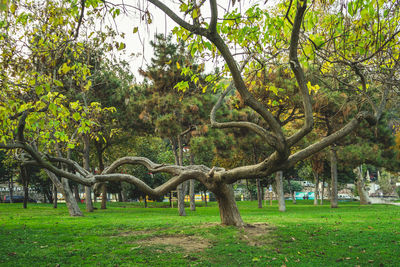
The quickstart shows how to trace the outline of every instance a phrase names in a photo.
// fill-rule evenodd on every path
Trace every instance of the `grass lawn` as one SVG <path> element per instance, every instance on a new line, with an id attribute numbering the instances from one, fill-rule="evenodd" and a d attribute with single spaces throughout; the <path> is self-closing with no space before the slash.
<path id="1" fill-rule="evenodd" d="M 332 209 L 327 205 L 313 207 L 312 201 L 304 200 L 295 205 L 287 201 L 287 212 L 281 214 L 277 209 L 277 204 L 258 209 L 256 202 L 238 202 L 242 217 L 250 226 L 243 229 L 219 226 L 219 212 L 214 202 L 208 207 L 198 207 L 196 212 L 187 211 L 188 217 L 178 217 L 176 209 L 158 207 L 161 203 L 150 203 L 150 207 L 146 209 L 135 203 L 109 203 L 107 210 L 96 210 L 79 218 L 69 217 L 65 206 L 60 204 L 58 209 L 54 209 L 48 204 L 29 204 L 27 210 L 22 210 L 22 204 L 0 204 L 0 266 L 195 266 L 329 266 L 400 266 L 400 207 L 392 205 L 379 205 L 361 206 L 356 202 L 340 203 L 340 208 Z"/>

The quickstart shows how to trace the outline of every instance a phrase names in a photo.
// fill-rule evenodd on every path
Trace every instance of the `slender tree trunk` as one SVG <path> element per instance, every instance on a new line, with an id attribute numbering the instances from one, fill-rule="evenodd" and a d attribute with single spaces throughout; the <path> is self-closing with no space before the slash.
<path id="1" fill-rule="evenodd" d="M 13 203 L 13 177 L 10 177 L 9 182 L 9 189 L 10 203 Z"/>
<path id="2" fill-rule="evenodd" d="M 79 193 L 79 186 L 77 183 L 73 188 L 76 201 L 79 203 L 81 202 L 81 201 Z"/>
<path id="3" fill-rule="evenodd" d="M 324 186 L 325 182 L 325 177 L 323 177 L 322 182 L 321 194 L 320 199 L 320 205 L 323 205 L 324 194 L 325 184 Z"/>
<path id="4" fill-rule="evenodd" d="M 144 200 L 145 208 L 149 207 L 148 206 L 147 199 L 147 195 L 144 196 Z"/>
<path id="5" fill-rule="evenodd" d="M 284 199 L 283 182 L 283 172 L 281 171 L 277 171 L 276 174 L 275 178 L 276 184 L 277 197 L 278 199 L 279 211 L 283 212 L 286 211 L 285 198 Z"/>
<path id="6" fill-rule="evenodd" d="M 189 189 L 190 205 L 190 209 L 191 211 L 195 211 L 196 210 L 195 197 L 195 180 L 193 179 L 192 178 L 189 182 Z M 190 157 L 190 165 L 194 165 L 195 164 L 194 160 L 194 156 L 191 152 Z"/>
<path id="7" fill-rule="evenodd" d="M 103 183 L 102 188 L 102 194 L 101 209 L 106 209 L 107 197 L 107 184 L 105 183 Z"/>
<path id="8" fill-rule="evenodd" d="M 58 197 L 57 194 L 58 194 L 56 185 L 57 184 L 53 183 L 53 191 L 52 189 L 53 195 L 53 208 L 57 208 Z"/>
<path id="9" fill-rule="evenodd" d="M 315 171 L 313 171 L 314 180 L 315 184 L 314 191 L 314 205 L 318 205 L 319 191 L 319 174 Z"/>
<path id="10" fill-rule="evenodd" d="M 92 199 L 92 195 L 91 197 L 92 192 L 91 187 L 85 186 L 85 197 L 86 211 L 88 212 L 92 212 L 94 211 Z"/>
<path id="11" fill-rule="evenodd" d="M 21 165 L 20 168 L 20 175 L 23 186 L 24 195 L 23 204 L 23 208 L 27 210 L 28 198 L 29 200 L 28 185 L 29 184 L 27 171 L 25 167 Z"/>
<path id="12" fill-rule="evenodd" d="M 238 210 L 234 196 L 234 193 L 231 185 L 223 184 L 219 184 L 218 187 L 213 190 L 219 205 L 220 216 L 222 224 L 235 226 L 242 227 L 245 225 Z"/>
<path id="13" fill-rule="evenodd" d="M 83 142 L 84 146 L 83 151 L 83 164 L 85 169 L 90 172 L 90 140 L 88 135 L 86 133 L 83 137 Z M 85 186 L 85 195 L 86 211 L 91 212 L 93 212 L 93 206 L 91 194 L 91 187 Z"/>
<path id="14" fill-rule="evenodd" d="M 207 191 L 204 192 L 204 197 L 205 207 L 207 207 Z"/>
<path id="15" fill-rule="evenodd" d="M 187 182 L 185 182 L 177 186 L 178 200 L 178 206 L 179 216 L 186 216 L 185 207 L 185 198 L 186 192 Z M 177 139 L 178 141 L 177 145 L 178 151 L 177 156 L 178 154 L 178 165 L 183 166 L 183 148 L 182 139 L 180 135 L 179 134 Z"/>
<path id="16" fill-rule="evenodd" d="M 99 173 L 102 173 L 104 169 L 103 154 L 103 150 L 102 143 L 100 142 L 95 141 L 96 152 L 99 164 Z M 101 209 L 106 209 L 107 207 L 107 183 L 103 183 L 102 188 L 101 186 L 102 193 L 101 191 L 102 196 L 101 205 Z"/>
<path id="17" fill-rule="evenodd" d="M 367 191 L 365 190 L 365 186 L 363 177 L 362 166 L 358 166 L 356 169 L 357 174 L 357 178 L 356 183 L 357 189 L 360 199 L 360 204 L 362 205 L 366 205 L 371 204 Z"/>
<path id="18" fill-rule="evenodd" d="M 260 180 L 258 177 L 256 180 L 257 192 L 258 208 L 262 208 L 262 190 L 260 182 Z"/>
<path id="19" fill-rule="evenodd" d="M 288 179 L 287 177 L 288 185 L 291 197 L 292 197 L 292 203 L 295 204 L 296 204 L 295 193 L 292 189 L 291 183 L 291 179 L 289 176 Z"/>
<path id="20" fill-rule="evenodd" d="M 333 145 L 330 147 L 331 161 L 331 208 L 338 208 L 338 195 L 337 168 L 337 156 L 336 149 Z"/>
<path id="21" fill-rule="evenodd" d="M 190 204 L 190 209 L 191 211 L 195 211 L 196 210 L 195 197 L 195 180 L 193 179 L 192 178 L 189 182 L 189 188 Z"/>
<path id="22" fill-rule="evenodd" d="M 249 193 L 250 201 L 253 201 L 252 194 L 251 190 L 250 189 L 248 179 L 246 179 L 246 186 Z"/>

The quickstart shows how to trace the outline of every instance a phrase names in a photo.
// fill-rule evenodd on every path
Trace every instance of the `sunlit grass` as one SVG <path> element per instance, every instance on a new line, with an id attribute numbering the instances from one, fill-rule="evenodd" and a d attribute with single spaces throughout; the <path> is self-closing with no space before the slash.
<path id="1" fill-rule="evenodd" d="M 357 203 L 340 203 L 340 208 L 332 209 L 327 205 L 314 207 L 310 201 L 299 201 L 296 206 L 288 202 L 287 212 L 279 213 L 276 203 L 258 210 L 256 202 L 237 202 L 245 223 L 267 223 L 269 229 L 259 239 L 257 246 L 248 245 L 253 237 L 245 231 L 231 227 L 223 227 L 219 225 L 219 214 L 215 203 L 210 203 L 210 207 L 198 207 L 196 212 L 187 211 L 188 217 L 178 217 L 176 208 L 161 208 L 162 203 L 149 203 L 147 210 L 139 203 L 110 203 L 107 210 L 97 210 L 93 213 L 85 213 L 84 217 L 69 217 L 65 206 L 61 204 L 58 209 L 54 209 L 48 204 L 30 204 L 27 210 L 23 210 L 21 204 L 0 204 L 0 266 L 7 266 L 90 266 L 177 266 L 197 265 L 214 266 L 328 266 L 336 265 L 345 266 L 368 265 L 399 266 L 400 258 L 400 206 L 384 205 L 361 206 Z M 196 250 L 186 250 L 178 244 L 155 244 L 147 245 L 146 241 L 165 237 L 185 237 L 193 242 L 205 242 L 206 246 Z"/>

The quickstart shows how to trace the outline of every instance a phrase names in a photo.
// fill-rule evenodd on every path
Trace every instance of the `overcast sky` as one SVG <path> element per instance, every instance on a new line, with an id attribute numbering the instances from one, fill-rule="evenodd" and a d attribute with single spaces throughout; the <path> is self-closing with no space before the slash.
<path id="1" fill-rule="evenodd" d="M 117 31 L 125 33 L 125 39 L 123 40 L 126 44 L 126 48 L 122 57 L 130 63 L 133 72 L 138 82 L 142 80 L 142 78 L 138 73 L 138 69 L 146 67 L 153 55 L 153 50 L 149 43 L 153 38 L 156 33 L 169 34 L 177 24 L 161 11 L 153 5 L 144 0 L 134 0 L 137 6 L 144 7 L 148 7 L 152 17 L 152 23 L 148 24 L 140 17 L 144 14 L 131 8 L 129 10 L 129 15 L 122 14 L 116 18 L 116 23 L 109 19 L 108 22 L 117 26 Z M 252 4 L 259 3 L 262 7 L 266 1 L 263 0 L 241 0 L 239 5 L 237 2 L 234 7 L 245 9 Z M 229 0 L 219 0 L 217 3 L 225 8 L 233 9 Z M 162 1 L 165 3 L 170 3 L 170 8 L 179 13 L 179 5 L 175 4 L 175 6 L 172 1 Z M 209 16 L 208 7 L 210 6 L 206 3 L 202 13 L 205 17 Z M 205 66 L 209 71 L 216 65 L 210 62 Z M 222 17 L 223 13 L 223 9 L 220 8 L 219 17 Z M 134 33 L 133 32 L 134 27 L 138 27 L 138 32 Z M 129 56 L 132 54 L 136 56 Z"/>

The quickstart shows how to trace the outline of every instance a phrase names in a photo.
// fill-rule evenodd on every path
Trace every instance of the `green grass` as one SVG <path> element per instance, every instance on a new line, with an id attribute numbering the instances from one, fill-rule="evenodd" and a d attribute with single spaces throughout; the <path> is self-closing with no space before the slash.
<path id="1" fill-rule="evenodd" d="M 199 207 L 196 212 L 187 211 L 188 217 L 178 217 L 176 209 L 161 208 L 162 203 L 150 203 L 147 210 L 136 203 L 110 203 L 107 210 L 97 210 L 93 213 L 85 213 L 85 217 L 75 218 L 69 217 L 65 206 L 60 204 L 58 209 L 54 209 L 48 204 L 30 204 L 27 210 L 23 210 L 20 204 L 0 204 L 0 266 L 82 266 L 283 266 L 400 266 L 400 207 L 392 205 L 379 205 L 361 206 L 357 203 L 340 203 L 340 209 L 330 209 L 329 205 L 313 206 L 311 201 L 299 201 L 297 206 L 287 202 L 287 213 L 278 213 L 276 204 L 260 209 L 256 208 L 256 202 L 237 202 L 245 223 L 268 223 L 267 229 L 260 229 L 262 236 L 253 236 L 254 233 L 232 227 L 219 226 L 219 214 L 215 202 L 209 207 Z M 166 237 L 186 238 L 195 244 L 205 242 L 207 247 L 188 251 L 178 245 L 186 246 L 178 240 L 177 244 L 147 244 L 148 240 Z M 256 241 L 254 246 L 250 241 Z"/>

